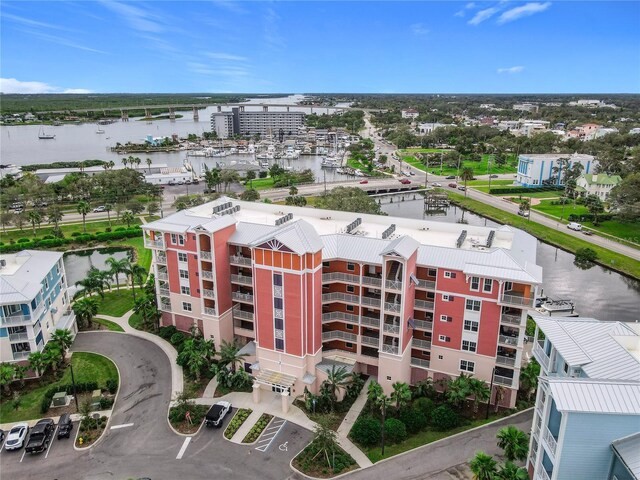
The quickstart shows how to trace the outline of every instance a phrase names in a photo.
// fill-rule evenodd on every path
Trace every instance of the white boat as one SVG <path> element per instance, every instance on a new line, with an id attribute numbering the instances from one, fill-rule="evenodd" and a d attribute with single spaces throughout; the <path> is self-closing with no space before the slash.
<path id="1" fill-rule="evenodd" d="M 339 174 L 345 174 L 347 173 L 345 169 L 341 168 L 337 168 L 336 171 Z"/>
<path id="2" fill-rule="evenodd" d="M 269 165 L 268 161 L 264 161 L 260 163 L 260 166 L 263 168 L 268 168 L 269 166 Z"/>
<path id="3" fill-rule="evenodd" d="M 105 132 L 105 130 L 98 127 L 96 131 L 96 134 L 104 134 Z"/>
<path id="4" fill-rule="evenodd" d="M 579 315 L 575 310 L 575 305 L 573 301 L 569 300 L 555 300 L 545 297 L 537 299 L 535 310 L 539 313 L 550 316 L 573 317 L 578 317 Z"/>
<path id="5" fill-rule="evenodd" d="M 339 162 L 334 160 L 330 160 L 326 158 L 321 161 L 321 167 L 324 168 L 336 168 L 340 167 L 340 163 Z"/>
<path id="6" fill-rule="evenodd" d="M 41 128 L 38 137 L 40 139 L 55 139 L 55 134 L 48 134 L 44 132 L 44 128 L 42 126 Z"/>

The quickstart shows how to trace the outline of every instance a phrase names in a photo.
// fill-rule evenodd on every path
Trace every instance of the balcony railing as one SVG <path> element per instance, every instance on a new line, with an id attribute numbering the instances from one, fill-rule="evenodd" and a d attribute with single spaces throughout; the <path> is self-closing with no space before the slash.
<path id="1" fill-rule="evenodd" d="M 391 289 L 401 291 L 402 289 L 402 281 L 398 280 L 386 280 L 385 284 L 385 288 L 387 289 Z"/>
<path id="2" fill-rule="evenodd" d="M 322 322 L 340 321 L 344 321 L 349 323 L 358 324 L 358 316 L 356 315 L 343 312 L 331 312 L 327 313 L 322 313 Z"/>
<path id="3" fill-rule="evenodd" d="M 516 335 L 516 337 L 505 335 L 499 335 L 499 343 L 513 347 L 517 346 L 518 342 L 518 338 Z"/>
<path id="4" fill-rule="evenodd" d="M 236 255 L 232 255 L 229 257 L 231 265 L 232 264 L 241 265 L 251 265 L 251 258 L 249 257 L 240 256 Z"/>
<path id="5" fill-rule="evenodd" d="M 238 301 L 248 303 L 253 303 L 253 296 L 252 294 L 237 292 L 232 292 L 232 299 Z"/>
<path id="6" fill-rule="evenodd" d="M 334 281 L 350 283 L 359 284 L 360 277 L 356 275 L 338 272 L 330 272 L 332 273 L 322 274 L 322 282 L 325 283 L 336 282 Z"/>
<path id="7" fill-rule="evenodd" d="M 431 341 L 422 340 L 422 339 L 413 338 L 412 345 L 415 347 L 423 349 L 430 349 L 431 347 Z"/>
<path id="8" fill-rule="evenodd" d="M 385 333 L 398 334 L 400 333 L 400 329 L 399 325 L 390 324 L 384 323 L 383 326 L 383 330 Z"/>
<path id="9" fill-rule="evenodd" d="M 199 254 L 201 259 L 209 261 L 212 260 L 212 252 L 206 251 L 200 251 Z"/>
<path id="10" fill-rule="evenodd" d="M 418 320 L 414 319 L 413 322 L 416 328 L 416 329 L 425 330 L 429 330 L 429 331 L 433 329 L 433 323 L 432 321 L 424 320 Z"/>
<path id="11" fill-rule="evenodd" d="M 382 283 L 382 279 L 378 277 L 373 277 L 364 275 L 362 278 L 362 284 L 364 285 L 368 285 L 377 287 L 381 287 Z"/>
<path id="12" fill-rule="evenodd" d="M 429 368 L 430 366 L 430 361 L 428 360 L 423 359 L 414 357 L 411 357 L 411 361 L 410 362 L 412 366 L 414 366 L 424 368 Z"/>
<path id="13" fill-rule="evenodd" d="M 372 307 L 380 308 L 381 298 L 382 297 L 380 297 L 361 296 L 361 301 L 360 303 L 365 306 L 374 306 Z"/>
<path id="14" fill-rule="evenodd" d="M 356 354 L 355 353 L 351 351 L 338 348 L 331 348 L 333 349 L 324 350 L 322 351 L 323 357 L 334 356 L 336 355 L 341 356 L 347 356 L 353 358 L 355 358 Z"/>
<path id="15" fill-rule="evenodd" d="M 393 354 L 397 355 L 399 350 L 398 346 L 396 346 L 388 344 L 383 344 L 382 347 L 382 352 L 385 353 Z"/>
<path id="16" fill-rule="evenodd" d="M 215 314 L 215 309 L 210 307 L 204 307 L 203 312 L 204 314 L 214 316 Z"/>
<path id="17" fill-rule="evenodd" d="M 29 335 L 25 332 L 20 332 L 22 333 L 11 333 L 7 336 L 9 336 L 9 341 L 11 342 L 20 341 L 24 341 L 29 339 Z"/>
<path id="18" fill-rule="evenodd" d="M 496 360 L 496 364 L 503 365 L 511 366 L 515 366 L 516 360 L 516 358 L 502 355 L 497 355 Z"/>
<path id="19" fill-rule="evenodd" d="M 364 315 L 361 318 L 361 325 L 370 327 L 379 328 L 380 328 L 380 318 L 378 317 L 372 317 Z"/>
<path id="20" fill-rule="evenodd" d="M 251 321 L 255 320 L 254 319 L 254 313 L 241 310 L 241 309 L 237 307 L 233 309 L 233 318 Z"/>
<path id="21" fill-rule="evenodd" d="M 202 270 L 201 273 L 202 278 L 212 280 L 213 278 L 213 272 L 208 270 Z"/>
<path id="22" fill-rule="evenodd" d="M 231 282 L 234 283 L 251 286 L 253 285 L 251 276 L 243 275 L 232 274 L 231 277 Z"/>
<path id="23" fill-rule="evenodd" d="M 171 311 L 171 304 L 169 303 L 164 302 L 160 302 L 160 307 L 159 305 L 160 310 L 165 311 Z"/>
<path id="24" fill-rule="evenodd" d="M 159 289 L 158 287 L 158 293 L 161 295 L 165 296 L 169 296 L 170 295 L 170 291 L 168 288 L 164 288 L 160 287 Z"/>
<path id="25" fill-rule="evenodd" d="M 342 340 L 347 342 L 356 343 L 357 339 L 357 335 L 354 334 L 335 330 L 337 331 L 323 332 L 322 335 L 322 341 L 337 340 Z"/>
<path id="26" fill-rule="evenodd" d="M 203 289 L 202 292 L 203 297 L 213 299 L 214 297 L 214 291 L 210 289 Z"/>
<path id="27" fill-rule="evenodd" d="M 380 346 L 379 345 L 379 337 L 369 336 L 365 335 L 361 335 L 361 343 L 364 345 L 376 347 Z"/>
<path id="28" fill-rule="evenodd" d="M 359 304 L 359 297 L 355 295 L 338 292 L 322 294 L 322 303 L 328 302 L 339 301 L 347 302 L 348 303 Z"/>
<path id="29" fill-rule="evenodd" d="M 419 280 L 417 285 L 416 288 L 421 289 L 431 290 L 435 290 L 436 285 L 436 281 L 424 280 Z"/>
<path id="30" fill-rule="evenodd" d="M 533 351 L 532 352 L 537 361 L 538 361 L 545 371 L 549 370 L 550 363 L 550 359 L 544 350 L 544 341 L 539 341 L 534 343 Z"/>
<path id="31" fill-rule="evenodd" d="M 400 312 L 401 303 L 384 302 L 384 307 L 385 311 L 394 312 Z"/>
<path id="32" fill-rule="evenodd" d="M 513 325 L 520 325 L 521 320 L 521 316 L 517 315 L 506 314 L 502 314 L 501 317 L 501 322 L 506 324 Z"/>
<path id="33" fill-rule="evenodd" d="M 156 263 L 166 265 L 167 263 L 167 258 L 165 254 L 160 254 L 159 252 L 156 256 Z"/>
<path id="34" fill-rule="evenodd" d="M 543 466 L 541 465 L 539 469 L 538 474 L 536 480 L 550 480 L 550 476 L 549 475 Z"/>
<path id="35" fill-rule="evenodd" d="M 155 239 L 151 239 L 150 237 L 145 236 L 144 239 L 144 243 L 145 247 L 150 248 L 158 248 L 163 249 L 165 248 L 164 241 L 162 238 Z"/>
<path id="36" fill-rule="evenodd" d="M 32 352 L 30 351 L 24 351 L 20 352 L 13 352 L 13 358 L 14 360 L 18 360 L 27 359 Z"/>
<path id="37" fill-rule="evenodd" d="M 430 301 L 426 301 L 418 299 L 414 300 L 414 308 L 420 309 L 423 310 L 433 310 L 434 308 L 434 302 Z"/>
<path id="38" fill-rule="evenodd" d="M 530 307 L 533 306 L 534 295 L 525 296 L 514 291 L 510 291 L 502 294 L 500 298 L 500 303 L 503 303 L 520 306 L 526 306 Z"/>
<path id="39" fill-rule="evenodd" d="M 494 375 L 494 383 L 501 385 L 507 386 L 511 387 L 513 384 L 513 378 L 498 375 Z"/>
<path id="40" fill-rule="evenodd" d="M 543 434 L 543 438 L 547 444 L 549 448 L 551 454 L 555 456 L 557 447 L 557 441 L 555 437 L 553 435 L 548 428 L 545 428 Z"/>
<path id="41" fill-rule="evenodd" d="M 32 324 L 32 317 L 29 315 L 11 315 L 13 316 L 2 317 L 2 325 L 17 325 Z"/>
<path id="42" fill-rule="evenodd" d="M 158 271 L 157 277 L 160 281 L 161 280 L 167 281 L 169 278 L 168 279 L 168 274 L 165 272 Z"/>

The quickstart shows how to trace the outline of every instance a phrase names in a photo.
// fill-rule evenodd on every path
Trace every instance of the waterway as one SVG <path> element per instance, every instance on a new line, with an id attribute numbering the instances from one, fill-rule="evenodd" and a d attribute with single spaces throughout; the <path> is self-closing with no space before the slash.
<path id="1" fill-rule="evenodd" d="M 67 279 L 67 284 L 70 289 L 74 289 L 75 283 L 85 278 L 91 267 L 95 267 L 99 270 L 108 270 L 109 268 L 106 263 L 106 260 L 111 257 L 121 260 L 127 258 L 131 259 L 131 249 L 107 248 L 98 248 L 66 253 L 63 260 Z M 123 274 L 119 275 L 120 283 L 124 283 L 125 279 Z"/>
<path id="2" fill-rule="evenodd" d="M 537 253 L 537 264 L 543 268 L 543 282 L 544 294 L 555 299 L 569 299 L 575 302 L 576 309 L 581 317 L 590 317 L 603 320 L 635 322 L 640 320 L 638 308 L 640 304 L 640 282 L 619 274 L 604 267 L 595 265 L 586 271 L 574 265 L 574 255 L 538 240 Z M 423 203 L 421 195 L 404 195 L 405 201 L 398 197 L 394 198 L 393 203 L 389 203 L 390 198 L 382 198 L 382 210 L 392 216 L 439 221 L 451 223 L 461 221 L 464 214 L 464 221 L 471 225 L 499 226 L 498 224 L 468 211 L 452 206 L 438 215 L 426 215 L 423 210 Z"/>

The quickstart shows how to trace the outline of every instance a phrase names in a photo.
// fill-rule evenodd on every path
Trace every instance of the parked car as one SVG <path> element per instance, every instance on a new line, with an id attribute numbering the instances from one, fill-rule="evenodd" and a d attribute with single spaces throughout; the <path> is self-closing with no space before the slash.
<path id="1" fill-rule="evenodd" d="M 99 213 L 107 211 L 105 206 L 98 206 L 93 209 L 94 214 L 95 213 Z"/>
<path id="2" fill-rule="evenodd" d="M 457 188 L 457 184 L 455 183 L 450 183 L 449 182 L 448 187 L 456 189 L 454 188 Z"/>
<path id="3" fill-rule="evenodd" d="M 433 182 L 432 185 L 434 187 L 441 187 L 442 185 L 438 182 Z"/>
<path id="4" fill-rule="evenodd" d="M 207 427 L 214 427 L 218 428 L 222 426 L 223 419 L 227 414 L 231 410 L 232 406 L 229 402 L 223 401 L 219 401 L 210 408 L 205 417 L 205 423 Z"/>
<path id="5" fill-rule="evenodd" d="M 464 186 L 458 186 L 457 189 L 463 191 L 467 190 L 466 189 L 466 187 Z"/>
<path id="6" fill-rule="evenodd" d="M 5 444 L 5 450 L 16 450 L 22 448 L 29 430 L 29 427 L 27 423 L 22 423 L 15 425 L 9 432 Z"/>
<path id="7" fill-rule="evenodd" d="M 192 182 L 192 184 L 197 185 L 199 184 L 199 179 L 193 179 Z"/>
<path id="8" fill-rule="evenodd" d="M 452 175 L 444 177 L 449 180 L 452 179 L 456 179 L 456 176 Z"/>
<path id="9" fill-rule="evenodd" d="M 589 236 L 593 235 L 593 233 L 589 230 L 582 230 L 583 234 Z"/>
<path id="10" fill-rule="evenodd" d="M 567 226 L 567 228 L 577 231 L 581 231 L 582 230 L 582 226 L 580 223 L 574 222 L 570 222 Z"/>
<path id="11" fill-rule="evenodd" d="M 368 180 L 364 179 L 366 180 L 362 180 L 358 183 L 363 184 L 368 184 Z"/>
<path id="12" fill-rule="evenodd" d="M 55 428 L 55 422 L 51 419 L 40 419 L 32 429 L 27 443 L 25 449 L 26 453 L 41 453 L 47 449 L 52 438 Z"/>
<path id="13" fill-rule="evenodd" d="M 400 181 L 401 184 L 411 184 L 411 180 L 410 180 L 406 178 L 402 179 Z"/>
<path id="14" fill-rule="evenodd" d="M 518 215 L 525 217 L 529 217 L 530 214 L 528 210 L 520 210 L 516 213 L 518 213 Z"/>
<path id="15" fill-rule="evenodd" d="M 65 438 L 69 438 L 73 427 L 73 423 L 69 413 L 64 413 L 60 418 L 58 424 L 57 437 L 58 439 Z"/>
<path id="16" fill-rule="evenodd" d="M 500 176 L 496 174 L 492 174 L 491 176 L 490 174 L 490 178 L 497 178 Z"/>
<path id="17" fill-rule="evenodd" d="M 4 430 L 0 429 L 0 443 L 4 440 L 5 436 Z"/>
<path id="18" fill-rule="evenodd" d="M 175 181 L 169 181 L 168 184 L 170 186 L 174 186 L 176 185 Z"/>
<path id="19" fill-rule="evenodd" d="M 216 189 L 214 188 L 205 188 L 203 193 L 205 194 L 209 194 L 216 193 Z"/>

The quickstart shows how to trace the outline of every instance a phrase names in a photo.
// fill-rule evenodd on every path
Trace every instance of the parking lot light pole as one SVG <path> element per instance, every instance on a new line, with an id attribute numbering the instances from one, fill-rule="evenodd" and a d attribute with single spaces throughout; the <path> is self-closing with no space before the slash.
<path id="1" fill-rule="evenodd" d="M 72 384 L 73 388 L 74 399 L 76 406 L 77 412 L 79 412 L 78 400 L 77 396 L 77 392 L 75 380 L 72 363 L 70 362 L 69 364 L 70 368 Z"/>
<path id="2" fill-rule="evenodd" d="M 492 372 L 490 387 L 490 395 L 487 404 L 485 419 L 489 419 L 489 412 L 491 404 L 491 399 L 493 392 L 493 388 L 495 372 L 496 367 L 494 365 Z"/>

